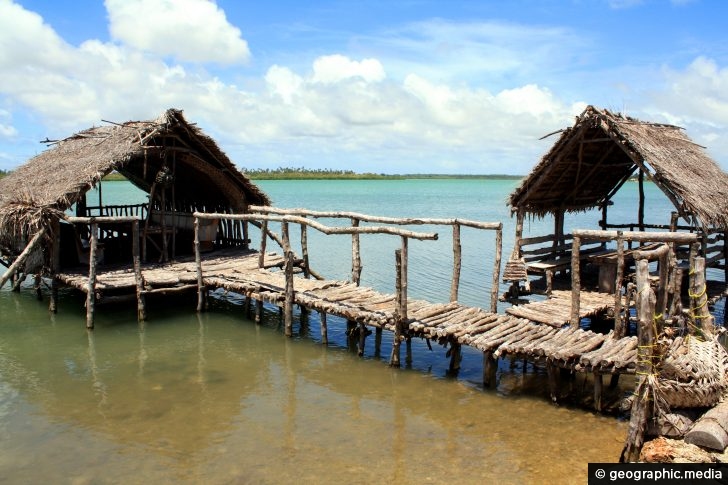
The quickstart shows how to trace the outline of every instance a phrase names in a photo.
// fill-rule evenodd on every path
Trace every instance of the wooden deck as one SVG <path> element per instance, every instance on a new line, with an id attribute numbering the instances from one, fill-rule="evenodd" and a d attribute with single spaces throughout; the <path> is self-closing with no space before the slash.
<path id="1" fill-rule="evenodd" d="M 636 337 L 617 339 L 587 330 L 562 327 L 569 319 L 569 308 L 564 306 L 571 295 L 555 291 L 553 297 L 545 301 L 508 309 L 504 315 L 452 302 L 443 304 L 408 298 L 407 338 L 418 337 L 453 345 L 466 345 L 483 352 L 489 358 L 512 356 L 575 370 L 603 373 L 634 373 L 636 361 Z M 345 281 L 306 279 L 300 273 L 295 278 L 293 301 L 301 307 L 336 316 L 370 327 L 394 332 L 396 295 L 383 293 Z M 221 288 L 244 295 L 255 300 L 282 306 L 285 299 L 286 284 L 284 272 L 279 270 L 285 261 L 282 255 L 267 252 L 265 269 L 258 269 L 259 253 L 251 250 L 230 250 L 202 256 L 203 282 L 208 289 Z M 197 288 L 196 261 L 189 259 L 164 264 L 142 265 L 143 294 L 189 291 Z M 125 291 L 129 294 L 137 289 L 133 268 L 99 268 L 96 277 L 97 300 L 101 302 Z M 88 291 L 88 274 L 86 269 L 57 274 L 57 280 L 84 292 Z M 608 306 L 606 298 L 590 294 L 583 295 L 584 300 L 580 308 L 584 317 Z M 551 315 L 547 322 L 541 323 L 543 314 Z"/>

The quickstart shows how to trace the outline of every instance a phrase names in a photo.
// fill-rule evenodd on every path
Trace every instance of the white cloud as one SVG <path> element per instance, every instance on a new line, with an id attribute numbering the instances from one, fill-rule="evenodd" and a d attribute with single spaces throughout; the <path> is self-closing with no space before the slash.
<path id="1" fill-rule="evenodd" d="M 249 61 L 250 53 L 247 43 L 241 36 L 240 30 L 227 21 L 225 13 L 214 2 L 206 0 L 104 0 L 109 15 L 111 36 L 131 47 L 162 56 L 172 56 L 180 61 L 199 62 L 215 62 L 223 64 L 231 64 Z"/>
<path id="2" fill-rule="evenodd" d="M 342 55 L 329 55 L 317 58 L 313 64 L 313 81 L 328 84 L 339 82 L 345 79 L 356 78 L 360 78 L 367 82 L 373 82 L 382 81 L 385 77 L 385 72 L 381 63 L 375 59 L 365 59 L 361 61 L 354 61 Z"/>

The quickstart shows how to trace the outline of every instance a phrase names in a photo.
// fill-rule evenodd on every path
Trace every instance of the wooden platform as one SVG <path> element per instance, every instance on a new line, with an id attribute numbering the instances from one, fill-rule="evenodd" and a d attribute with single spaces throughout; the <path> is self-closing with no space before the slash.
<path id="1" fill-rule="evenodd" d="M 529 319 L 534 322 L 547 324 L 559 328 L 569 323 L 571 308 L 571 291 L 554 290 L 549 298 L 545 300 L 511 307 L 506 310 L 507 314 Z M 614 295 L 590 291 L 580 291 L 580 314 L 581 318 L 594 316 L 614 307 Z"/>
<path id="2" fill-rule="evenodd" d="M 602 373 L 634 373 L 636 357 L 636 339 L 632 337 L 616 340 L 610 336 L 580 329 L 560 328 L 568 320 L 567 295 L 554 291 L 554 296 L 546 301 L 508 309 L 505 314 L 493 313 L 479 308 L 462 305 L 456 302 L 442 304 L 413 299 L 408 300 L 408 336 L 424 338 L 444 343 L 466 345 L 495 357 L 514 356 L 582 371 L 594 371 Z M 294 302 L 302 307 L 390 331 L 394 330 L 395 295 L 382 293 L 344 281 L 306 279 L 298 275 L 295 279 Z M 254 251 L 227 251 L 203 256 L 203 280 L 208 289 L 222 288 L 261 301 L 282 305 L 285 298 L 285 274 L 276 268 L 283 264 L 283 257 L 272 252 L 266 255 L 266 269 L 258 269 L 258 253 Z M 194 260 L 142 266 L 145 293 L 164 293 L 196 288 L 197 278 Z M 97 291 L 101 303 L 107 295 L 136 288 L 132 269 L 99 269 L 97 276 Z M 83 270 L 56 275 L 59 280 L 82 291 L 86 291 L 87 276 Z M 585 317 L 605 307 L 606 299 L 587 293 L 582 303 L 582 311 Z M 547 315 L 546 320 L 536 315 Z"/>

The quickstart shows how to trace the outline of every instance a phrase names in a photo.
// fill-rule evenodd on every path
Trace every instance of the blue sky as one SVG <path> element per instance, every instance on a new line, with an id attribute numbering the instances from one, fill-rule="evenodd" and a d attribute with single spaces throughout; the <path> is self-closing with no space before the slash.
<path id="1" fill-rule="evenodd" d="M 590 104 L 648 120 L 680 125 L 726 169 L 728 165 L 728 8 L 722 0 L 402 1 L 310 1 L 106 0 L 46 1 L 0 0 L 0 169 L 11 169 L 44 149 L 39 140 L 61 138 L 104 121 L 153 119 L 170 107 L 183 109 L 188 119 L 210 134 L 241 168 L 299 166 L 393 173 L 527 173 L 555 139 L 539 137 L 571 124 L 574 116 Z"/>

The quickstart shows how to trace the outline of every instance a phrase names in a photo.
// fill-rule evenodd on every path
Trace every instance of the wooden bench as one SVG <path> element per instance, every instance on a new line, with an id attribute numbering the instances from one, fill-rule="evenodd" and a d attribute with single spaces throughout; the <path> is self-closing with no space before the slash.
<path id="1" fill-rule="evenodd" d="M 557 273 L 571 268 L 573 236 L 567 233 L 559 244 L 554 244 L 555 239 L 554 235 L 541 236 L 521 239 L 520 243 L 519 252 L 525 264 L 527 274 L 541 274 L 545 276 L 546 282 L 546 294 L 550 294 L 553 289 L 553 277 Z M 608 252 L 602 243 L 598 241 L 582 241 L 579 254 L 581 260 L 602 253 Z"/>

